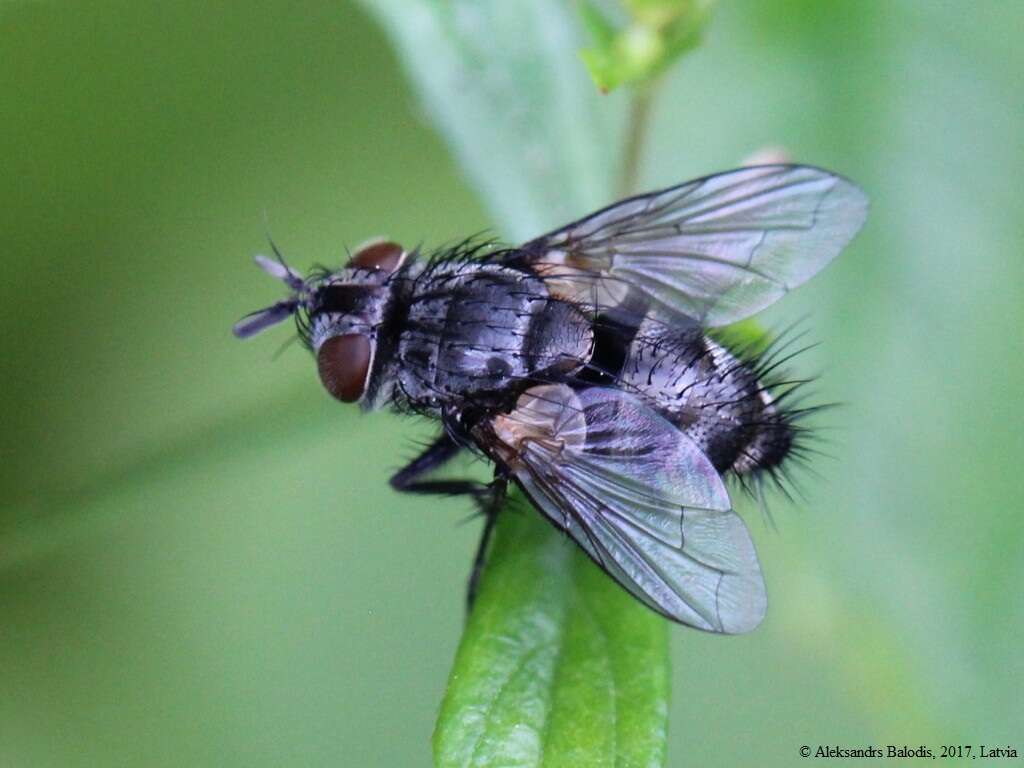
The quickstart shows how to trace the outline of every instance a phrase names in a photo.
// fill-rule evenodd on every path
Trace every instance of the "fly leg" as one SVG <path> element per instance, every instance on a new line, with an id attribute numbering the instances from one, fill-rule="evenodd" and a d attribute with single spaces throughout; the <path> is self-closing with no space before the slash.
<path id="1" fill-rule="evenodd" d="M 461 447 L 445 432 L 406 466 L 391 477 L 390 485 L 399 492 L 430 495 L 470 495 L 484 519 L 484 527 L 474 559 L 467 587 L 467 610 L 471 609 L 476 596 L 479 580 L 484 566 L 498 513 L 505 498 L 508 483 L 506 474 L 499 469 L 491 483 L 487 484 L 469 480 L 425 480 L 421 478 L 443 465 L 457 454 Z"/>
<path id="2" fill-rule="evenodd" d="M 479 580 L 486 562 L 487 554 L 498 514 L 506 497 L 508 478 L 499 468 L 492 483 L 486 486 L 485 495 L 474 497 L 485 520 L 482 535 L 474 559 L 467 587 L 467 612 L 471 611 L 475 600 L 479 584 Z"/>
<path id="3" fill-rule="evenodd" d="M 477 482 L 457 480 L 443 480 L 429 481 L 419 479 L 445 464 L 459 452 L 461 446 L 446 433 L 443 433 L 418 456 L 391 477 L 389 481 L 392 488 L 400 492 L 434 495 L 449 495 L 470 494 L 474 496 L 487 486 Z"/>

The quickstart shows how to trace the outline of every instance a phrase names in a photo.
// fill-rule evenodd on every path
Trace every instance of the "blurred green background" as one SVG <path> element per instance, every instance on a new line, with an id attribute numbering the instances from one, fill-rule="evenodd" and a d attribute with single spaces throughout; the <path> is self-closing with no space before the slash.
<path id="1" fill-rule="evenodd" d="M 364 417 L 327 399 L 300 348 L 273 359 L 286 331 L 238 344 L 228 331 L 238 316 L 278 298 L 279 288 L 249 264 L 269 230 L 296 266 L 339 262 L 347 246 L 383 232 L 405 243 L 437 243 L 494 226 L 410 92 L 388 41 L 361 8 L 341 1 L 3 4 L 0 8 L 0 232 L 3 236 L 0 566 L 0 766 L 154 765 L 429 765 L 429 737 L 462 624 L 463 588 L 477 533 L 465 501 L 425 502 L 389 493 L 386 479 L 431 427 L 386 415 Z M 794 764 L 801 744 L 1024 745 L 1020 641 L 1024 628 L 1024 510 L 1021 328 L 1024 324 L 1024 106 L 1020 86 L 1024 3 L 723 2 L 704 45 L 671 72 L 655 107 L 644 186 L 664 185 L 733 165 L 764 144 L 784 144 L 796 157 L 849 174 L 868 190 L 873 206 L 867 230 L 824 275 L 770 311 L 765 324 L 778 328 L 803 315 L 820 346 L 797 361 L 800 372 L 821 370 L 820 398 L 848 404 L 828 417 L 831 455 L 803 478 L 806 502 L 775 505 L 778 533 L 747 512 L 767 578 L 772 606 L 761 630 L 732 640 L 674 628 L 670 764 Z"/>

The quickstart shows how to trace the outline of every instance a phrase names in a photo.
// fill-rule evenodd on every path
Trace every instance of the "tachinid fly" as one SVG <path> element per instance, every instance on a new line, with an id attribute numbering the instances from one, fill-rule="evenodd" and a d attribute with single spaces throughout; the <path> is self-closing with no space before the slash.
<path id="1" fill-rule="evenodd" d="M 469 242 L 427 257 L 382 240 L 358 249 L 344 268 L 303 277 L 278 260 L 256 257 L 260 266 L 291 289 L 290 297 L 239 321 L 233 332 L 245 338 L 294 315 L 300 336 L 315 355 L 321 381 L 332 396 L 370 410 L 386 406 L 436 417 L 444 429 L 434 443 L 390 480 L 397 490 L 419 493 L 471 493 L 488 515 L 471 582 L 471 593 L 508 480 L 520 486 L 538 510 L 636 598 L 672 620 L 715 633 L 744 633 L 758 626 L 767 608 L 762 574 L 748 530 L 733 509 L 723 479 L 731 475 L 756 484 L 762 473 L 775 471 L 794 449 L 799 417 L 763 361 L 714 340 L 707 330 L 737 322 L 767 307 L 829 263 L 857 233 L 866 218 L 867 198 L 854 184 L 830 172 L 798 164 L 745 167 L 624 200 L 516 248 Z M 465 447 L 489 458 L 496 466 L 493 484 L 426 479 L 429 473 Z"/>

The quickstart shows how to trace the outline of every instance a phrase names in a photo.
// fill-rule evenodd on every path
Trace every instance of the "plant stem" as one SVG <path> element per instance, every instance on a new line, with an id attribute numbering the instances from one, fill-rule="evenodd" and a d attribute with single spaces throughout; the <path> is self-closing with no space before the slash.
<path id="1" fill-rule="evenodd" d="M 618 187 L 620 198 L 635 193 L 639 175 L 641 158 L 648 133 L 648 127 L 651 103 L 658 81 L 641 82 L 635 86 L 631 99 L 626 138 Z"/>

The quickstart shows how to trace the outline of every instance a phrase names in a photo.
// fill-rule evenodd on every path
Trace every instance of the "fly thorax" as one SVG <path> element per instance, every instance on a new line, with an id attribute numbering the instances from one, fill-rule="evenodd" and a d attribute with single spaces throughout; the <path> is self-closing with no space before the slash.
<path id="1" fill-rule="evenodd" d="M 394 369 L 401 393 L 414 405 L 434 408 L 467 396 L 507 396 L 517 390 L 519 384 L 553 369 L 563 370 L 584 364 L 590 341 L 589 323 L 573 306 L 551 298 L 542 280 L 531 274 L 495 264 L 472 262 L 428 265 L 414 281 L 401 329 Z"/>

